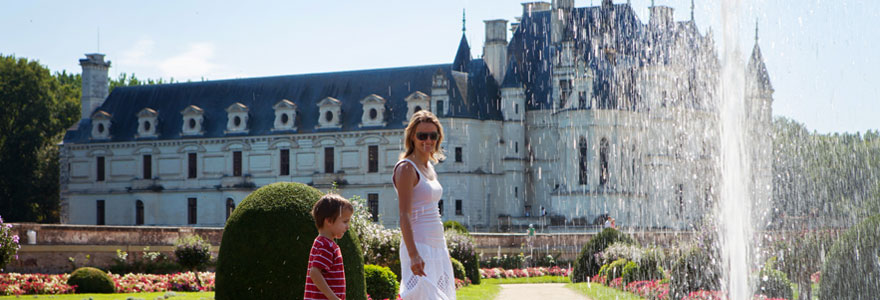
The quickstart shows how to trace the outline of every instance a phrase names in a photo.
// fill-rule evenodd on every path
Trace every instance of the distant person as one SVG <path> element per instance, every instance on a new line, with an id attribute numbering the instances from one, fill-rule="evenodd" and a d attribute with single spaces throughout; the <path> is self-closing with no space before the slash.
<path id="1" fill-rule="evenodd" d="M 399 254 L 401 265 L 401 282 L 399 296 L 403 299 L 452 300 L 456 298 L 452 264 L 447 248 L 438 206 L 443 190 L 432 164 L 443 158 L 440 146 L 444 136 L 442 126 L 434 114 L 425 109 L 414 113 L 404 133 L 404 142 L 405 152 L 395 166 L 392 179 L 399 201 L 400 228 L 402 237 L 399 249 Z"/>
<path id="2" fill-rule="evenodd" d="M 611 228 L 615 228 L 616 230 L 616 220 L 613 218 L 611 218 L 611 225 L 610 223 Z"/>
<path id="3" fill-rule="evenodd" d="M 337 194 L 326 194 L 313 207 L 312 212 L 319 235 L 315 238 L 310 253 L 308 264 L 308 271 L 303 299 L 308 300 L 326 299 L 333 300 L 345 299 L 345 291 L 346 285 L 342 254 L 339 247 L 333 240 L 341 238 L 349 228 L 349 224 L 353 213 L 353 206 L 349 201 Z"/>
<path id="4" fill-rule="evenodd" d="M 607 217 L 604 222 L 603 229 L 606 228 L 611 228 L 612 224 L 611 219 L 610 217 Z"/>
<path id="5" fill-rule="evenodd" d="M 542 205 L 541 208 L 541 217 L 545 217 L 546 215 L 546 211 L 544 207 Z"/>

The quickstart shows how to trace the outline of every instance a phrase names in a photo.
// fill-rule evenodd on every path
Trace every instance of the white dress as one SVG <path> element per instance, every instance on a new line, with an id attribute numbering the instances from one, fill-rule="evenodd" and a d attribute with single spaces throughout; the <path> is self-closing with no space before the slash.
<path id="1" fill-rule="evenodd" d="M 456 298 L 453 272 L 450 257 L 447 249 L 443 226 L 439 212 L 438 204 L 442 195 L 442 187 L 437 179 L 428 180 L 410 159 L 404 159 L 397 163 L 395 168 L 405 162 L 412 164 L 418 174 L 419 180 L 413 189 L 413 198 L 411 218 L 410 219 L 414 242 L 420 256 L 425 263 L 424 273 L 428 276 L 414 276 L 411 269 L 411 263 L 405 243 L 401 240 L 399 253 L 401 262 L 401 277 L 400 297 L 405 300 L 413 299 L 444 300 L 452 300 Z"/>

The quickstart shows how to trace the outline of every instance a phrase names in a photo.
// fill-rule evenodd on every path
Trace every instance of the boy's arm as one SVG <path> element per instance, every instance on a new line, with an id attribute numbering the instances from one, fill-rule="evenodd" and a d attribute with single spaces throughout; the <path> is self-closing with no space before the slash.
<path id="1" fill-rule="evenodd" d="M 322 274 L 320 269 L 316 267 L 311 267 L 309 273 L 310 278 L 311 277 L 312 281 L 318 288 L 328 299 L 333 300 L 340 300 L 330 288 Z"/>

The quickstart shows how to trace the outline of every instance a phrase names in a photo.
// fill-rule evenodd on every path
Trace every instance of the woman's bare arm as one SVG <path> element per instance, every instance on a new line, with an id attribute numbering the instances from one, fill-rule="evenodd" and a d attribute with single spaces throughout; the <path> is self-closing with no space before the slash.
<path id="1" fill-rule="evenodd" d="M 412 263 L 412 270 L 414 275 L 420 275 L 425 276 L 424 270 L 424 263 L 419 254 L 414 241 L 411 221 L 410 220 L 412 209 L 412 201 L 413 189 L 418 181 L 416 171 L 412 165 L 408 163 L 403 163 L 394 171 L 394 182 L 397 189 L 399 201 L 399 207 L 400 225 L 402 237 Z"/>

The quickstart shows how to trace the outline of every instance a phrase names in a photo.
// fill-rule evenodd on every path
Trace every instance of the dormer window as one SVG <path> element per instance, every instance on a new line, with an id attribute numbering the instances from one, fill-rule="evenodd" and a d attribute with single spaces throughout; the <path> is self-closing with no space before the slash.
<path id="1" fill-rule="evenodd" d="M 274 105 L 273 108 L 275 111 L 275 117 L 274 126 L 273 130 L 296 130 L 295 122 L 296 116 L 296 104 L 289 100 L 283 99 Z"/>
<path id="2" fill-rule="evenodd" d="M 194 105 L 190 105 L 183 110 L 181 112 L 183 118 L 182 135 L 199 135 L 203 134 L 204 112 L 200 107 Z"/>
<path id="3" fill-rule="evenodd" d="M 319 120 L 318 128 L 341 128 L 341 101 L 331 97 L 327 97 L 322 100 L 317 104 L 319 108 L 320 115 L 323 116 Z"/>
<path id="4" fill-rule="evenodd" d="M 137 138 L 149 138 L 157 136 L 156 131 L 157 119 L 158 115 L 157 111 L 150 108 L 144 108 L 137 114 L 138 120 L 138 131 Z"/>
<path id="5" fill-rule="evenodd" d="M 359 102 L 362 104 L 363 110 L 362 121 L 360 126 L 385 126 L 384 118 L 385 106 L 386 100 L 380 96 L 373 94 L 366 97 Z"/>
<path id="6" fill-rule="evenodd" d="M 227 128 L 226 133 L 238 133 L 247 132 L 248 114 L 248 107 L 240 103 L 236 102 L 228 107 L 226 111 L 228 114 Z"/>
<path id="7" fill-rule="evenodd" d="M 91 116 L 92 122 L 92 130 L 91 135 L 92 139 L 107 139 L 110 137 L 109 133 L 110 125 L 110 121 L 112 117 L 110 114 L 102 110 L 98 110 Z"/>
<path id="8" fill-rule="evenodd" d="M 408 123 L 414 113 L 420 110 L 425 109 L 430 109 L 430 97 L 427 95 L 419 91 L 416 91 L 405 98 L 408 107 L 407 112 L 406 121 L 403 123 Z"/>

